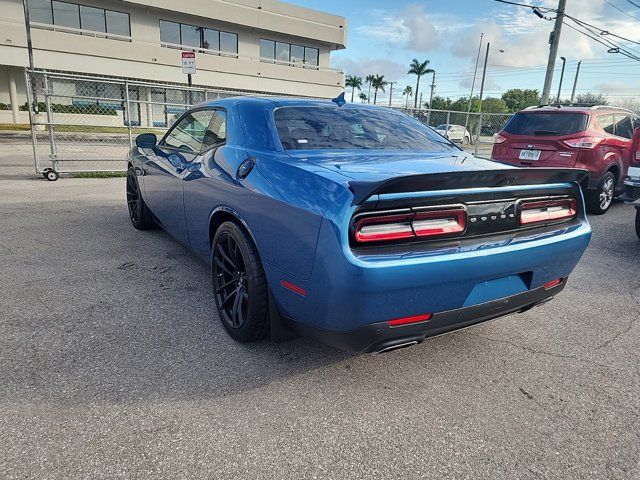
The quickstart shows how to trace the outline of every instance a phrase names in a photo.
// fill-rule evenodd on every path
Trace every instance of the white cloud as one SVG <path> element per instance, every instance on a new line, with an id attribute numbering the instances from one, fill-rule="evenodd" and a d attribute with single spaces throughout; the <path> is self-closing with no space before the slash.
<path id="1" fill-rule="evenodd" d="M 396 81 L 405 76 L 409 67 L 389 59 L 383 58 L 373 58 L 365 57 L 363 58 L 336 58 L 333 61 L 333 66 L 342 70 L 347 74 L 365 77 L 370 74 L 380 74 L 384 75 L 387 81 Z"/>

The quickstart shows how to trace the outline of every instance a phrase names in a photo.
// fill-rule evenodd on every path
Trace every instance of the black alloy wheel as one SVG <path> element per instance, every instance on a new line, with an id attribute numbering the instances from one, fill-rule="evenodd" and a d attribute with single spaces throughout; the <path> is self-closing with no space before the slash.
<path id="1" fill-rule="evenodd" d="M 131 222 L 136 229 L 145 230 L 155 227 L 155 222 L 151 214 L 142 197 L 136 175 L 134 170 L 130 168 L 127 174 L 126 189 L 126 193 L 128 210 Z"/>
<path id="2" fill-rule="evenodd" d="M 224 222 L 216 233 L 212 247 L 212 273 L 214 296 L 219 316 L 226 331 L 235 339 L 241 342 L 257 341 L 266 337 L 269 325 L 267 315 L 267 281 L 256 248 L 251 240 L 242 229 L 232 222 Z"/>

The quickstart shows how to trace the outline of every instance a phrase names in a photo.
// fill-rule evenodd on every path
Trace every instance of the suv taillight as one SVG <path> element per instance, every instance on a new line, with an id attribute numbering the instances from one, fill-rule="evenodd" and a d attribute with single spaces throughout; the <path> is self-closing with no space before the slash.
<path id="1" fill-rule="evenodd" d="M 570 147 L 575 148 L 592 149 L 596 147 L 601 142 L 605 139 L 601 137 L 589 136 L 583 136 L 579 137 L 565 140 L 562 142 Z"/>
<path id="2" fill-rule="evenodd" d="M 467 215 L 466 210 L 461 207 L 451 209 L 420 211 L 410 213 L 373 215 L 362 218 L 356 222 L 355 231 L 355 238 L 357 242 L 362 243 L 391 241 L 414 238 L 435 238 L 458 234 L 465 231 Z"/>
<path id="3" fill-rule="evenodd" d="M 525 201 L 520 204 L 520 225 L 531 225 L 555 221 L 568 220 L 575 217 L 577 212 L 577 203 L 575 199 L 571 198 L 557 199 L 543 200 Z"/>
<path id="4" fill-rule="evenodd" d="M 495 144 L 499 144 L 504 143 L 507 139 L 508 138 L 498 133 L 494 135 L 493 139 L 493 143 Z"/>

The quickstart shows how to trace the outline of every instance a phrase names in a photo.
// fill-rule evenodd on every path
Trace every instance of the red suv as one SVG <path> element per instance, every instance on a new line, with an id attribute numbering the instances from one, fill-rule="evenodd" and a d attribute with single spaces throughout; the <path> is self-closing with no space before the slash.
<path id="1" fill-rule="evenodd" d="M 543 107 L 531 107 L 515 114 L 494 138 L 492 158 L 497 161 L 517 166 L 536 167 L 573 167 L 588 170 L 590 174 L 585 193 L 588 208 L 592 213 L 603 214 L 608 210 L 615 194 L 624 188 L 623 181 L 627 174 L 634 126 L 640 126 L 636 113 L 615 107 L 605 106 L 579 107 L 580 106 L 560 107 Z"/>

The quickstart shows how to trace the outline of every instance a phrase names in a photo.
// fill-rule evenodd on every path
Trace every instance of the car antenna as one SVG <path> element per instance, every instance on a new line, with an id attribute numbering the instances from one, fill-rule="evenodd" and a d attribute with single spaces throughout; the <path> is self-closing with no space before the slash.
<path id="1" fill-rule="evenodd" d="M 340 107 L 347 103 L 344 97 L 345 96 L 345 92 L 342 92 L 340 95 L 332 99 L 331 101 L 335 103 Z"/>

